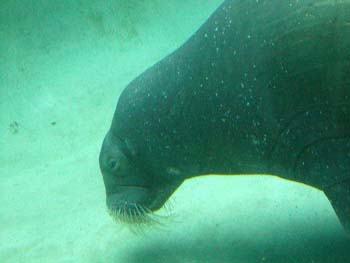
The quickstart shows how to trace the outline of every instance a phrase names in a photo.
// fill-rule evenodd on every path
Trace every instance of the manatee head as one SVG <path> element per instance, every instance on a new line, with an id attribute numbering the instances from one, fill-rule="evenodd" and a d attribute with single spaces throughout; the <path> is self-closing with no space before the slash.
<path id="1" fill-rule="evenodd" d="M 136 224 L 151 223 L 155 221 L 153 216 L 155 211 L 162 207 L 167 200 L 180 184 L 184 180 L 168 179 L 169 176 L 163 176 L 158 171 L 154 171 L 142 162 L 142 157 L 138 155 L 137 150 L 127 139 L 121 139 L 111 133 L 113 132 L 108 132 L 103 143 L 99 158 L 99 162 L 104 182 L 106 194 L 106 202 L 109 213 L 114 219 L 131 224 Z"/>

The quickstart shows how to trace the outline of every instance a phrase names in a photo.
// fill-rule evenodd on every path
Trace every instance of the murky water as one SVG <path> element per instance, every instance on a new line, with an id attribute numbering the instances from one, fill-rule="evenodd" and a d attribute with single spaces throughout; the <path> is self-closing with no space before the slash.
<path id="1" fill-rule="evenodd" d="M 331 205 L 322 192 L 310 187 L 269 176 L 243 176 L 235 177 L 209 176 L 186 181 L 174 194 L 168 204 L 172 216 L 162 221 L 162 226 L 143 228 L 136 235 L 125 226 L 117 224 L 107 215 L 104 188 L 98 165 L 98 157 L 103 137 L 110 124 L 119 95 L 127 83 L 147 68 L 183 43 L 206 19 L 222 1 L 216 0 L 164 1 L 160 0 L 140 1 L 107 1 L 1 1 L 0 6 L 0 227 L 0 262 L 231 262 L 350 262 L 350 245 Z"/>

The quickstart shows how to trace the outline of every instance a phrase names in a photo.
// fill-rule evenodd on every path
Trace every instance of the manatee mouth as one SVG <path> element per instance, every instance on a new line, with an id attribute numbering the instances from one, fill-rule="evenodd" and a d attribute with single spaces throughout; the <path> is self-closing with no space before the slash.
<path id="1" fill-rule="evenodd" d="M 124 185 L 118 187 L 115 192 L 115 193 L 107 195 L 106 203 L 107 205 L 108 211 L 112 218 L 117 222 L 126 223 L 130 225 L 143 225 L 147 224 L 160 223 L 157 217 L 154 213 L 154 211 L 164 204 L 159 205 L 157 192 L 153 191 L 149 188 L 141 186 L 128 186 Z"/>

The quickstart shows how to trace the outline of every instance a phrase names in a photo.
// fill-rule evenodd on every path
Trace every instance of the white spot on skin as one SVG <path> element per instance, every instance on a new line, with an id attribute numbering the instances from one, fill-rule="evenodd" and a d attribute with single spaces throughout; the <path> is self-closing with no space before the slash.
<path id="1" fill-rule="evenodd" d="M 181 171 L 177 168 L 173 167 L 168 167 L 166 170 L 167 173 L 172 176 L 179 176 L 181 175 Z"/>
<path id="2" fill-rule="evenodd" d="M 137 155 L 137 151 L 136 148 L 130 140 L 131 139 L 125 138 L 125 144 L 128 150 L 133 156 Z"/>

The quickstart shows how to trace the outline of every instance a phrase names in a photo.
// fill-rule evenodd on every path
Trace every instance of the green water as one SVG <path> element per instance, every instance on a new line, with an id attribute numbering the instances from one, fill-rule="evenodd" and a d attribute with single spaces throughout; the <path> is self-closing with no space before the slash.
<path id="1" fill-rule="evenodd" d="M 104 188 L 98 165 L 98 155 L 103 137 L 109 126 L 120 92 L 130 80 L 184 42 L 222 1 L 177 0 L 45 1 L 4 1 L 0 2 L 0 239 L 0 262 L 118 262 L 298 262 L 350 262 L 349 245 L 333 210 L 323 193 L 312 188 L 271 177 L 216 177 L 196 178 L 185 183 L 171 198 L 172 217 L 164 222 L 164 227 L 146 229 L 140 234 L 133 234 L 125 227 L 115 224 L 106 212 Z"/>

